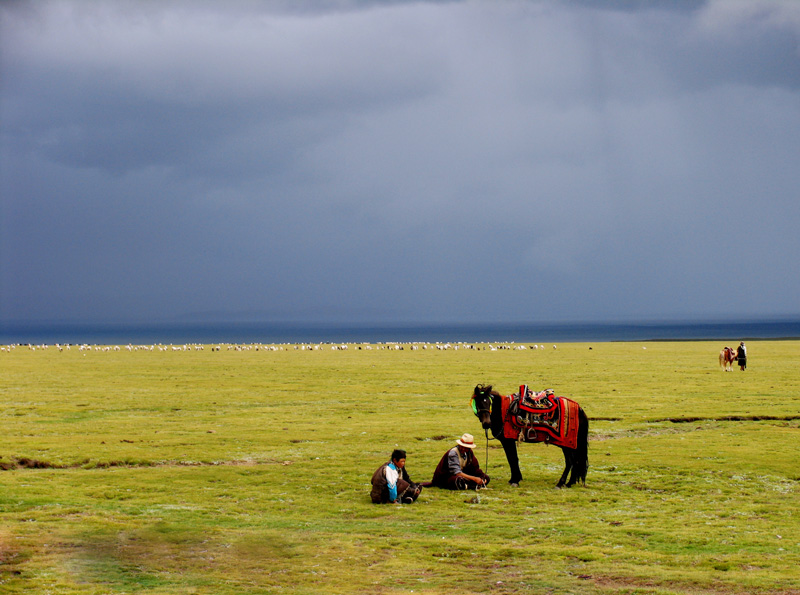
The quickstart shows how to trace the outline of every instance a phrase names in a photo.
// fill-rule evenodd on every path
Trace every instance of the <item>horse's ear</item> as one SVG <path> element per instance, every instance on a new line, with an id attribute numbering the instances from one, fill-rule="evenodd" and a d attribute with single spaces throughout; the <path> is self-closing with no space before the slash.
<path id="1" fill-rule="evenodd" d="M 490 395 L 492 392 L 492 385 L 488 385 L 478 384 L 475 388 L 473 394 L 476 395 Z"/>

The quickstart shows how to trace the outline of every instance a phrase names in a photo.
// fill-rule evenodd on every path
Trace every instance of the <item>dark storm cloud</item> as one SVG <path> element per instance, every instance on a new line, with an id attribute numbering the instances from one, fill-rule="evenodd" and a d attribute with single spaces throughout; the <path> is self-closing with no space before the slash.
<path id="1" fill-rule="evenodd" d="M 204 315 L 287 319 L 512 320 L 691 317 L 715 314 L 768 315 L 799 312 L 800 280 L 789 270 L 800 254 L 797 158 L 800 152 L 799 6 L 792 2 L 679 2 L 666 4 L 577 2 L 328 2 L 138 3 L 20 2 L 2 6 L 2 170 L 0 304 L 2 319 L 153 319 Z"/>

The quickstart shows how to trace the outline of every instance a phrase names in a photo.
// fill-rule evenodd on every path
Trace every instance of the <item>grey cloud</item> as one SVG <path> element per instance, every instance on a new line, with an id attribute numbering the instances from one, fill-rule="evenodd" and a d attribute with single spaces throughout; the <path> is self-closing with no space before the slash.
<path id="1" fill-rule="evenodd" d="M 85 16 L 80 10 L 59 15 L 75 26 L 64 31 L 54 16 L 44 23 L 48 40 L 41 44 L 37 28 L 13 36 L 21 47 L 33 46 L 34 52 L 12 52 L 3 69 L 24 93 L 24 101 L 39 97 L 40 110 L 16 109 L 14 93 L 5 98 L 11 110 L 22 112 L 16 127 L 25 135 L 21 142 L 35 143 L 55 160 L 67 164 L 104 168 L 117 173 L 126 167 L 173 166 L 194 156 L 203 168 L 213 165 L 207 162 L 226 155 L 208 154 L 212 143 L 248 142 L 248 132 L 266 146 L 265 159 L 256 159 L 252 167 L 261 167 L 279 152 L 275 149 L 325 135 L 328 128 L 338 129 L 332 118 L 422 97 L 438 84 L 430 68 L 434 61 L 417 51 L 412 43 L 387 40 L 389 23 L 329 22 L 322 18 L 309 25 L 284 18 L 261 20 L 241 16 L 224 28 L 202 18 L 184 22 L 184 12 L 166 10 L 157 18 L 135 19 L 129 27 L 120 12 L 105 5 L 108 28 L 98 27 L 95 15 Z M 114 25 L 124 34 L 115 36 Z M 228 34 L 236 25 L 236 36 Z M 348 44 L 338 43 L 344 35 Z"/>
<path id="2" fill-rule="evenodd" d="M 677 3 L 666 10 L 639 3 L 549 2 L 397 3 L 114 3 L 47 2 L 3 6 L 0 107 L 2 111 L 0 313 L 4 319 L 179 318 L 195 312 L 226 312 L 245 317 L 437 320 L 520 320 L 690 316 L 714 313 L 723 297 L 731 313 L 792 313 L 800 301 L 800 282 L 786 270 L 800 255 L 797 202 L 800 107 L 797 85 L 797 12 L 792 3 Z"/>

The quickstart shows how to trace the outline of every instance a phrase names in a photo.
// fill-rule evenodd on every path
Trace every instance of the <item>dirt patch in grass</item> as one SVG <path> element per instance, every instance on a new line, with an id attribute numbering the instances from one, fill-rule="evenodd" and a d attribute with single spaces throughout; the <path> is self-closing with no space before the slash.
<path id="1" fill-rule="evenodd" d="M 681 417 L 661 418 L 648 421 L 651 423 L 669 422 L 676 423 L 688 423 L 708 421 L 787 421 L 800 420 L 800 415 L 773 416 L 765 415 L 753 415 L 749 416 L 733 415 L 728 416 L 706 417 Z"/>
<path id="2" fill-rule="evenodd" d="M 9 541 L 6 535 L 0 533 L 0 584 L 10 577 L 15 577 L 21 575 L 22 571 L 20 565 L 24 564 L 30 557 L 30 554 L 26 553 L 21 550 L 10 545 Z"/>
<path id="3" fill-rule="evenodd" d="M 67 466 L 52 463 L 50 462 L 32 458 L 24 457 L 15 458 L 10 458 L 10 461 L 4 461 L 0 462 L 0 470 L 10 470 L 19 468 L 30 469 L 43 469 L 64 468 Z"/>
<path id="4" fill-rule="evenodd" d="M 277 464 L 285 466 L 291 465 L 293 461 L 272 459 L 262 460 L 253 460 L 249 459 L 222 461 L 137 461 L 121 460 L 99 461 L 85 460 L 69 464 L 64 464 L 26 457 L 12 457 L 8 460 L 0 461 L 0 471 L 39 469 L 103 469 L 117 467 L 133 468 L 152 467 L 190 467 L 213 466 L 253 466 L 261 464 Z"/>
<path id="5" fill-rule="evenodd" d="M 703 586 L 690 582 L 662 581 L 632 577 L 626 577 L 602 575 L 579 575 L 580 580 L 590 581 L 599 586 L 606 589 L 612 589 L 627 592 L 632 588 L 639 592 L 662 592 L 666 591 L 678 594 L 695 595 L 757 595 L 761 594 L 778 595 L 800 595 L 800 590 L 794 589 L 773 589 L 757 590 L 740 588 L 731 585 L 717 584 L 713 586 Z"/>

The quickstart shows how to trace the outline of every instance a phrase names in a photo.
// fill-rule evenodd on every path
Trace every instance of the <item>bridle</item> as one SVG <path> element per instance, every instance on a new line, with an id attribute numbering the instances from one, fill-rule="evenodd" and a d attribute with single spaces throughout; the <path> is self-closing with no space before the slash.
<path id="1" fill-rule="evenodd" d="M 478 407 L 476 395 L 473 395 L 471 401 L 471 406 L 474 413 L 476 417 L 480 418 L 481 413 L 485 413 L 491 416 L 491 397 L 485 397 L 486 407 Z"/>

